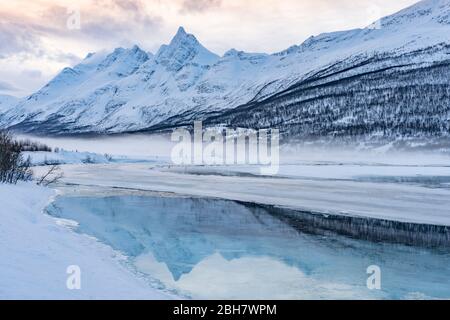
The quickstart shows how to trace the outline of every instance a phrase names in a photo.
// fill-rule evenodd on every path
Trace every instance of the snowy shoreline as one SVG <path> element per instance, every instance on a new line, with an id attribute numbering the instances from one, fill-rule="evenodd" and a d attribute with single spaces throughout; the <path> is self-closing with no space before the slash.
<path id="1" fill-rule="evenodd" d="M 2 204 L 0 230 L 0 270 L 2 275 L 0 279 L 0 299 L 174 299 L 174 295 L 155 288 L 149 280 L 132 271 L 127 265 L 125 257 L 108 246 L 91 237 L 73 232 L 71 228 L 75 222 L 55 219 L 44 213 L 44 210 L 55 196 L 55 192 L 50 189 L 37 186 L 31 183 L 21 183 L 17 185 L 0 185 L 0 193 L 2 197 Z M 79 266 L 81 271 L 81 290 L 70 290 L 66 285 L 68 277 L 67 268 L 73 265 Z"/>

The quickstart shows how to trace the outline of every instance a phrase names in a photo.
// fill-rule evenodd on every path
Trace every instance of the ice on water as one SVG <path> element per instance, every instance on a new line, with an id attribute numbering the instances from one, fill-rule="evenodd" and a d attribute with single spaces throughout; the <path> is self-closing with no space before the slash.
<path id="1" fill-rule="evenodd" d="M 167 287 L 194 298 L 283 298 L 287 299 L 318 298 L 394 298 L 405 299 L 413 297 L 434 298 L 450 298 L 450 253 L 390 244 L 378 244 L 335 236 L 329 237 L 299 233 L 287 224 L 260 210 L 253 209 L 231 201 L 180 197 L 126 196 L 103 197 L 65 196 L 58 199 L 48 210 L 53 216 L 79 221 L 78 231 L 91 235 L 128 255 L 137 270 L 157 279 Z M 371 265 L 379 265 L 382 272 L 382 290 L 369 290 L 366 285 L 367 269 Z"/>

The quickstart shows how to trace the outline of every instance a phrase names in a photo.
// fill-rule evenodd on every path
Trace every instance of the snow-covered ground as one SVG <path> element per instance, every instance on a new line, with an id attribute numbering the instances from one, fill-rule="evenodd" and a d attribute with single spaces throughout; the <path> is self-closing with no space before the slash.
<path id="1" fill-rule="evenodd" d="M 37 186 L 31 183 L 22 183 L 18 185 L 0 185 L 0 197 L 1 201 L 0 222 L 0 299 L 166 299 L 174 297 L 169 294 L 159 290 L 147 279 L 133 272 L 122 255 L 109 247 L 90 237 L 73 232 L 70 227 L 74 222 L 54 219 L 42 212 L 44 208 L 55 194 L 52 190 Z M 65 284 L 69 276 L 66 272 L 70 265 L 79 265 L 81 272 L 81 290 L 69 290 Z"/>
<path id="2" fill-rule="evenodd" d="M 35 152 L 24 152 L 23 154 L 24 158 L 30 157 L 31 162 L 33 166 L 39 165 L 62 164 L 102 163 L 107 163 L 112 160 L 107 156 L 89 152 L 76 152 L 62 150 L 58 152 L 45 152 L 41 151 Z"/>
<path id="3" fill-rule="evenodd" d="M 450 190 L 446 186 L 446 180 L 450 175 L 450 167 L 369 166 L 357 166 L 337 165 L 329 167 L 298 164 L 279 169 L 283 176 L 263 177 L 251 174 L 258 168 L 241 167 L 241 171 L 234 167 L 182 167 L 145 164 L 101 164 L 86 166 L 72 165 L 64 166 L 64 183 L 104 187 L 115 187 L 164 192 L 171 192 L 179 194 L 219 198 L 260 203 L 322 213 L 361 216 L 407 222 L 443 225 L 450 225 Z M 430 185 L 437 177 L 444 184 Z M 432 179 L 421 183 L 420 176 Z M 403 181 L 402 177 L 411 178 Z"/>
<path id="4" fill-rule="evenodd" d="M 163 158 L 155 157 L 133 157 L 117 155 L 112 156 L 107 154 L 101 154 L 90 152 L 80 152 L 61 150 L 57 152 L 45 152 L 41 151 L 33 152 L 22 152 L 25 159 L 29 156 L 32 166 L 43 166 L 57 164 L 57 165 L 70 164 L 99 164 L 118 163 L 155 162 L 159 162 L 163 161 Z"/>

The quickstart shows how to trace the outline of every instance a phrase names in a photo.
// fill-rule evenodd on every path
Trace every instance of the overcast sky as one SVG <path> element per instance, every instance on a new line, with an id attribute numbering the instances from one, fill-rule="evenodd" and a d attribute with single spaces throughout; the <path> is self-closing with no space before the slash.
<path id="1" fill-rule="evenodd" d="M 232 48 L 253 52 L 276 52 L 303 41 L 310 36 L 326 32 L 364 27 L 381 17 L 395 12 L 412 4 L 418 0 L 234 0 L 12 0 L 0 0 L 0 93 L 21 96 L 28 95 L 41 87 L 65 66 L 73 66 L 89 53 L 121 46 L 128 47 L 137 44 L 145 50 L 155 52 L 161 44 L 169 42 L 179 26 L 184 26 L 187 32 L 194 34 L 205 47 L 220 55 Z"/>

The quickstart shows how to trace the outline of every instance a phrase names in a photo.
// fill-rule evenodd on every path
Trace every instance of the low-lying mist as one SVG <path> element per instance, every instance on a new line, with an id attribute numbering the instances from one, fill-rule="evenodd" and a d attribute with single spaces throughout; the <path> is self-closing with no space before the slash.
<path id="1" fill-rule="evenodd" d="M 280 145 L 280 163 L 310 163 L 358 164 L 423 166 L 423 165 L 450 166 L 450 155 L 431 151 L 404 150 L 400 151 L 390 148 L 365 149 L 337 146 L 329 146 L 312 145 L 308 146 L 291 143 Z M 126 134 L 122 135 L 89 137 L 48 137 L 24 135 L 18 135 L 17 139 L 27 139 L 43 143 L 54 149 L 59 148 L 69 151 L 88 152 L 118 156 L 126 156 L 132 158 L 150 158 L 155 157 L 170 158 L 172 148 L 178 143 L 171 141 L 170 134 Z"/>

